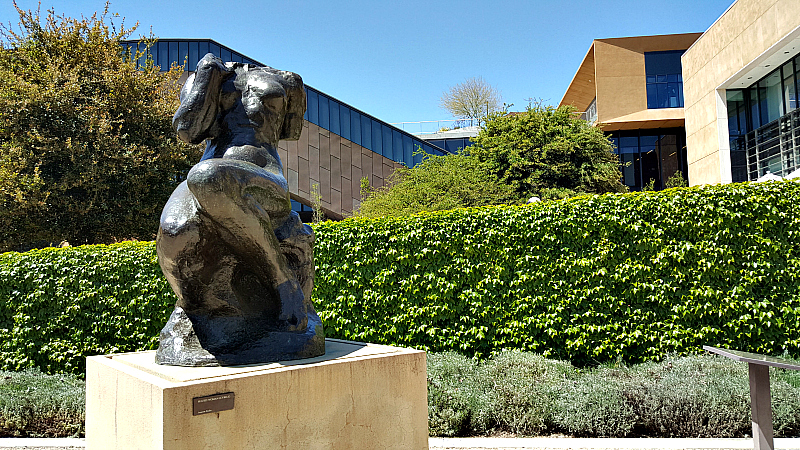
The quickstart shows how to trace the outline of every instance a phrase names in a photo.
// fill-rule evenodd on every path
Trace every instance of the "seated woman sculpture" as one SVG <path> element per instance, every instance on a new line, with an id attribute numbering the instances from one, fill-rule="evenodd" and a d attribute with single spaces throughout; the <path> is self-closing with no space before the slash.
<path id="1" fill-rule="evenodd" d="M 172 121 L 181 140 L 196 144 L 206 140 L 206 149 L 201 161 L 190 170 L 185 181 L 176 188 L 163 210 L 157 240 L 157 253 L 161 268 L 178 298 L 174 311 L 161 333 L 156 362 L 161 364 L 192 366 L 249 364 L 324 355 L 324 336 L 322 324 L 310 300 L 314 277 L 313 232 L 291 209 L 288 187 L 276 149 L 280 139 L 298 139 L 302 131 L 306 99 L 301 77 L 294 73 L 239 63 L 224 63 L 212 54 L 206 54 L 181 90 L 181 104 Z"/>

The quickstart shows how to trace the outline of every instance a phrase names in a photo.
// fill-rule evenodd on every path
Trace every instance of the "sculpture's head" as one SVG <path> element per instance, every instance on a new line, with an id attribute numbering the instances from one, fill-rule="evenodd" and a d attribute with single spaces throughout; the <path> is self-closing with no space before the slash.
<path id="1" fill-rule="evenodd" d="M 306 108 L 306 96 L 301 76 L 291 72 L 276 70 L 269 67 L 253 67 L 235 64 L 236 77 L 233 82 L 237 91 L 241 91 L 241 101 L 251 125 L 264 140 L 274 144 L 279 140 L 294 140 L 299 139 L 303 124 L 303 118 Z"/>
<path id="2" fill-rule="evenodd" d="M 306 106 L 306 95 L 301 77 L 295 73 L 277 70 L 270 67 L 260 67 L 239 63 L 224 63 L 214 55 L 208 54 L 198 62 L 196 71 L 187 81 L 181 91 L 181 105 L 173 118 L 173 124 L 182 140 L 193 143 L 201 143 L 204 139 L 217 137 L 221 130 L 220 126 L 226 115 L 232 115 L 225 125 L 233 133 L 242 128 L 255 129 L 258 140 L 276 145 L 279 139 L 295 140 L 300 138 Z M 237 116 L 235 105 L 240 100 L 247 118 Z"/>

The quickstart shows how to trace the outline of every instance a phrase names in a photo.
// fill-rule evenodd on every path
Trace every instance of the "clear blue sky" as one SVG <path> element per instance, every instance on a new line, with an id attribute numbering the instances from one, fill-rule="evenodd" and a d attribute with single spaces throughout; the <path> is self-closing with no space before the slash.
<path id="1" fill-rule="evenodd" d="M 139 21 L 140 27 L 133 37 L 150 32 L 161 38 L 209 38 L 275 68 L 298 72 L 309 85 L 389 123 L 445 119 L 450 115 L 438 106 L 438 98 L 447 88 L 470 77 L 480 76 L 499 89 L 505 101 L 522 110 L 530 98 L 540 98 L 551 104 L 558 104 L 593 39 L 705 31 L 730 5 L 734 0 L 556 0 L 462 1 L 412 0 L 402 1 L 260 0 L 199 1 L 177 0 L 115 0 L 109 9 L 124 18 L 127 26 Z M 103 0 L 42 0 L 42 10 L 53 7 L 57 12 L 76 17 L 103 10 Z M 11 0 L 0 0 L 0 22 L 16 24 L 18 17 Z M 37 8 L 37 0 L 17 0 L 23 9 Z"/>

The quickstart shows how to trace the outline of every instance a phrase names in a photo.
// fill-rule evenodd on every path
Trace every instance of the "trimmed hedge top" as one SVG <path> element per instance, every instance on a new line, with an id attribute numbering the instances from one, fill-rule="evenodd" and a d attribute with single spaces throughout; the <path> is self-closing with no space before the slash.
<path id="1" fill-rule="evenodd" d="M 485 357 L 504 348 L 517 348 L 587 365 L 619 358 L 632 362 L 657 359 L 670 352 L 699 353 L 703 344 L 744 349 L 763 353 L 800 355 L 800 258 L 800 184 L 784 182 L 674 189 L 653 193 L 589 196 L 522 206 L 489 207 L 422 214 L 408 218 L 360 219 L 318 224 L 316 300 L 328 334 L 349 339 L 419 347 L 434 351 L 452 350 Z"/>
<path id="2" fill-rule="evenodd" d="M 703 344 L 800 357 L 800 256 L 800 183 L 778 182 L 675 189 L 660 192 L 591 196 L 520 206 L 485 207 L 424 214 L 402 218 L 355 219 L 317 224 L 315 303 L 329 337 L 415 347 L 433 351 L 453 350 L 482 358 L 506 348 L 526 350 L 582 365 L 618 359 L 633 362 L 658 359 L 668 353 L 699 353 Z M 176 299 L 157 265 L 154 242 L 141 242 L 0 254 L 0 368 L 12 371 L 35 365 L 45 371 L 82 373 L 86 355 L 154 348 Z"/>

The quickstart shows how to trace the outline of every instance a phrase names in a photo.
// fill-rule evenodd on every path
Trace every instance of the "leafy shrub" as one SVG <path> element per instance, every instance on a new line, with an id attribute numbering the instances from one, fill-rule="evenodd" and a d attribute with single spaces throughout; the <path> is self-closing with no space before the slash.
<path id="1" fill-rule="evenodd" d="M 474 415 L 472 429 L 479 433 L 502 431 L 526 435 L 539 434 L 552 427 L 552 413 L 554 409 L 554 399 L 552 386 L 575 377 L 575 368 L 566 362 L 546 359 L 540 355 L 517 351 L 507 351 L 499 354 L 480 365 L 476 382 L 481 388 Z"/>
<path id="2" fill-rule="evenodd" d="M 20 372 L 10 372 L 0 371 L 0 436 L 27 437 L 52 437 L 79 436 L 84 433 L 85 403 L 85 383 L 70 375 L 45 375 L 33 368 Z"/>
<path id="3" fill-rule="evenodd" d="M 457 407 L 438 396 L 429 394 L 429 422 L 432 435 L 481 435 L 506 430 L 521 435 L 545 435 L 555 433 L 594 437 L 745 437 L 751 433 L 751 419 L 747 365 L 718 356 L 706 355 L 682 357 L 670 356 L 660 363 L 648 362 L 631 366 L 623 364 L 605 365 L 592 369 L 579 370 L 565 362 L 545 359 L 538 355 L 516 351 L 502 353 L 487 360 L 468 359 L 455 354 L 429 354 L 428 378 L 437 380 L 437 386 L 451 386 L 452 399 L 457 397 Z M 775 436 L 794 437 L 800 435 L 800 386 L 794 384 L 800 377 L 796 372 L 771 368 L 771 390 Z M 441 425 L 443 416 L 454 417 L 458 414 L 457 426 L 444 429 Z M 448 361 L 450 369 L 441 364 L 442 360 Z"/>
<path id="4" fill-rule="evenodd" d="M 166 322 L 176 300 L 157 263 L 154 242 L 145 242 L 63 248 L 50 248 L 21 253 L 10 252 L 0 255 L 0 369 L 13 370 L 35 367 L 49 373 L 64 372 L 83 376 L 85 368 L 85 357 L 90 355 L 141 350 L 155 348 L 159 331 Z"/>
<path id="5" fill-rule="evenodd" d="M 671 357 L 660 363 L 651 363 L 634 366 L 624 371 L 631 377 L 625 384 L 623 392 L 627 403 L 632 407 L 637 419 L 636 433 L 648 436 L 681 437 L 742 437 L 750 433 L 751 427 L 747 365 L 721 357 L 704 355 L 695 357 L 683 358 Z"/>
<path id="6" fill-rule="evenodd" d="M 405 216 L 424 211 L 437 211 L 465 207 L 501 204 L 512 200 L 514 196 L 510 187 L 488 171 L 486 167 L 475 157 L 465 154 L 459 154 L 439 156 L 430 155 L 418 150 L 423 156 L 422 162 L 412 168 L 397 168 L 385 185 L 376 189 L 362 189 L 363 198 L 360 206 L 354 215 L 362 217 Z"/>
<path id="7" fill-rule="evenodd" d="M 554 425 L 570 434 L 578 436 L 620 437 L 627 436 L 633 429 L 636 423 L 637 416 L 632 406 L 626 401 L 624 393 L 624 380 L 620 379 L 617 371 L 604 368 L 584 375 L 573 381 L 564 383 L 555 387 L 552 394 L 556 400 L 554 406 L 553 419 Z"/>
<path id="8" fill-rule="evenodd" d="M 471 421 L 477 395 L 474 384 L 476 380 L 476 366 L 474 361 L 454 352 L 427 354 L 427 372 L 429 419 L 429 431 L 432 436 L 461 436 L 471 434 Z"/>
<path id="9" fill-rule="evenodd" d="M 137 69 L 133 61 L 143 54 L 125 55 L 119 41 L 129 37 L 135 29 L 114 23 L 107 6 L 104 14 L 74 19 L 48 11 L 45 15 L 17 8 L 20 23 L 16 32 L 10 24 L 0 24 L 0 117 L 0 250 L 25 249 L 66 240 L 72 243 L 112 242 L 121 238 L 153 238 L 161 209 L 171 193 L 202 153 L 202 149 L 178 141 L 170 119 L 178 105 L 179 79 L 184 70 L 176 66 L 165 72 L 149 63 Z"/>

